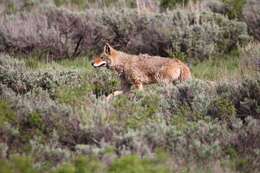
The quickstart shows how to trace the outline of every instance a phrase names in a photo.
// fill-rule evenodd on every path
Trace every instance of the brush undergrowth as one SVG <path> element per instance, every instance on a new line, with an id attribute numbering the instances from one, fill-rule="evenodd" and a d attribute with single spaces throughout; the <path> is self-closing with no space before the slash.
<path id="1" fill-rule="evenodd" d="M 164 13 L 157 13 L 147 16 L 139 16 L 134 9 L 122 9 L 118 10 L 112 9 L 89 9 L 84 13 L 77 13 L 62 9 L 51 7 L 47 7 L 38 9 L 38 11 L 18 13 L 14 15 L 5 15 L 0 17 L 0 51 L 5 52 L 11 52 L 15 54 L 36 55 L 47 58 L 49 62 L 53 59 L 72 58 L 83 55 L 92 55 L 98 51 L 101 51 L 105 42 L 109 42 L 113 46 L 118 49 L 130 53 L 148 53 L 153 55 L 170 56 L 178 56 L 182 55 L 185 60 L 190 62 L 204 60 L 210 57 L 225 54 L 237 49 L 239 45 L 246 45 L 250 39 L 250 37 L 247 32 L 247 25 L 243 22 L 229 19 L 225 16 L 208 11 L 202 12 L 195 12 L 183 9 L 178 9 Z"/>
<path id="2" fill-rule="evenodd" d="M 4 54 L 0 55 L 0 96 L 1 100 L 0 105 L 0 149 L 1 163 L 0 170 L 6 172 L 79 172 L 130 172 L 189 172 L 193 169 L 198 172 L 203 172 L 222 170 L 258 172 L 259 168 L 258 162 L 260 111 L 259 105 L 260 91 L 259 71 L 254 62 L 259 57 L 258 44 L 252 44 L 222 58 L 216 57 L 192 66 L 194 80 L 166 87 L 155 84 L 145 87 L 145 91 L 132 90 L 129 94 L 118 96 L 107 102 L 105 96 L 118 89 L 120 82 L 115 74 L 106 69 L 95 69 L 91 67 L 88 58 L 80 57 L 74 60 L 64 60 L 48 62 L 34 57 L 19 60 Z M 166 156 L 155 155 L 159 149 Z M 235 80 L 230 80 L 231 76 L 236 76 Z"/>
<path id="3" fill-rule="evenodd" d="M 39 5 L 44 3 L 40 0 L 18 1 L 3 1 L 9 6 L 0 18 L 0 89 L 0 173 L 89 173 L 122 173 L 215 172 L 260 172 L 259 162 L 260 158 L 260 75 L 259 71 L 260 43 L 248 43 L 251 38 L 248 34 L 247 29 L 257 38 L 258 34 L 257 21 L 258 12 L 256 0 L 248 0 L 244 8 L 244 0 L 227 0 L 206 2 L 210 10 L 205 7 L 196 8 L 197 3 L 190 5 L 188 1 L 174 1 L 160 0 L 162 6 L 165 10 L 179 5 L 188 6 L 170 11 L 139 16 L 135 9 L 98 8 L 115 4 L 126 4 L 134 7 L 132 0 L 127 1 L 107 0 L 103 1 L 57 0 L 48 3 L 71 9 L 88 9 L 84 12 L 73 12 L 66 9 Z M 105 42 L 109 42 L 117 49 L 131 53 L 145 53 L 178 58 L 189 63 L 193 76 L 193 80 L 168 86 L 157 84 L 146 86 L 144 91 L 131 90 L 129 93 L 115 97 L 108 102 L 105 97 L 120 88 L 120 82 L 117 75 L 105 68 L 94 69 L 90 63 L 92 55 L 101 51 Z M 89 8 L 93 3 L 98 9 Z"/>

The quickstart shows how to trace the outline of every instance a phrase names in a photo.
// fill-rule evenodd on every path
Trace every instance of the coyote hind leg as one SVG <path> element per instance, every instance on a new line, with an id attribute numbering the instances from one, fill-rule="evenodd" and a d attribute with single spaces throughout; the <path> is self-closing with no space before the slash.
<path id="1" fill-rule="evenodd" d="M 142 82 L 136 81 L 134 81 L 134 85 L 137 90 L 142 91 L 143 90 L 143 86 Z"/>
<path id="2" fill-rule="evenodd" d="M 179 80 L 181 73 L 181 71 L 179 67 L 175 67 L 169 66 L 167 67 L 165 67 L 160 70 L 157 75 L 158 81 L 162 83 L 167 85 L 178 80 Z"/>

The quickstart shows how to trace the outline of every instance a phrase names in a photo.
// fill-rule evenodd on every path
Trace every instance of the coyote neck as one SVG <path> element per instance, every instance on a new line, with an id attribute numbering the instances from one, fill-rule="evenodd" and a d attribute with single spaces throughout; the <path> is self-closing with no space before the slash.
<path id="1" fill-rule="evenodd" d="M 119 73 L 119 75 L 122 75 L 124 73 L 125 67 L 129 62 L 129 57 L 128 57 L 129 55 L 125 53 L 121 52 L 118 52 L 118 54 L 114 63 L 112 67 L 112 69 Z"/>

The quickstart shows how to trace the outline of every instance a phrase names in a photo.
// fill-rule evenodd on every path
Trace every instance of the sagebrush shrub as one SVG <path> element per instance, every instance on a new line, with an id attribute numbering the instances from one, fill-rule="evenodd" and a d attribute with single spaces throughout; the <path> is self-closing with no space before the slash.
<path id="1" fill-rule="evenodd" d="M 66 84 L 68 85 L 72 83 L 72 82 L 75 84 L 80 81 L 80 75 L 76 73 L 76 71 L 40 71 L 33 72 L 26 69 L 25 63 L 23 61 L 19 61 L 15 59 L 13 60 L 10 56 L 6 55 L 0 55 L 0 72 L 1 72 L 0 76 L 1 84 L 7 85 L 9 87 L 13 89 L 16 93 L 23 94 L 27 93 L 33 90 L 34 89 L 40 88 L 47 91 L 52 96 L 50 97 L 54 97 L 55 90 L 58 86 L 62 84 Z"/>
<path id="2" fill-rule="evenodd" d="M 208 109 L 208 114 L 214 118 L 218 118 L 220 120 L 227 121 L 225 122 L 229 122 L 234 118 L 236 111 L 235 113 L 235 108 L 233 104 L 230 100 L 223 98 L 219 98 L 217 99 L 212 101 L 209 106 Z"/>
<path id="3" fill-rule="evenodd" d="M 50 64 L 51 68 L 41 65 L 33 70 L 25 65 L 24 60 L 19 60 L 6 55 L 1 55 L 0 60 L 0 115 L 4 114 L 0 120 L 0 156 L 6 161 L 4 166 L 0 164 L 0 172 L 9 170 L 9 164 L 17 170 L 15 161 L 11 159 L 13 153 L 19 153 L 27 155 L 33 159 L 33 169 L 47 169 L 59 172 L 71 170 L 89 170 L 105 172 L 114 172 L 119 165 L 121 173 L 126 169 L 131 171 L 162 172 L 167 171 L 168 166 L 174 169 L 172 163 L 176 164 L 176 170 L 181 169 L 189 163 L 207 165 L 211 162 L 226 160 L 232 162 L 234 169 L 248 171 L 255 170 L 259 171 L 258 156 L 259 140 L 259 79 L 243 78 L 239 81 L 228 82 L 223 84 L 195 79 L 189 81 L 168 86 L 162 86 L 157 84 L 146 86 L 144 91 L 131 90 L 130 93 L 114 97 L 110 101 L 106 101 L 105 96 L 118 88 L 118 79 L 111 73 L 106 70 L 97 71 L 89 66 L 75 64 L 71 64 L 66 61 Z M 156 160 L 158 148 L 167 153 L 171 164 L 165 160 Z M 17 92 L 17 86 L 27 86 L 26 82 L 33 82 L 33 87 L 23 92 Z M 95 80 L 101 83 L 99 92 L 96 93 Z M 135 163 L 137 167 L 129 170 L 128 163 Z M 79 69 L 71 71 L 67 69 L 69 64 Z M 80 154 L 88 157 L 76 159 Z M 59 166 L 68 162 L 68 166 Z M 139 155 L 141 159 L 132 155 Z M 28 163 L 28 169 L 32 167 Z M 184 166 L 179 164 L 184 162 Z"/>
<path id="4" fill-rule="evenodd" d="M 93 53 L 102 51 L 103 46 L 105 42 L 109 42 L 117 49 L 136 54 L 143 53 L 148 53 L 154 55 L 169 56 L 182 54 L 191 59 L 202 59 L 219 54 L 229 52 L 234 49 L 239 45 L 243 45 L 248 42 L 249 38 L 246 25 L 243 22 L 233 21 L 219 14 L 215 14 L 211 12 L 190 12 L 186 10 L 177 10 L 165 13 L 157 13 L 145 16 L 138 16 L 135 10 L 131 9 L 109 10 L 98 10 L 88 9 L 85 14 L 72 12 L 67 10 L 52 8 L 45 8 L 36 13 L 25 13 L 13 15 L 2 16 L 0 20 L 0 50 L 8 52 L 36 53 L 54 58 L 65 57 L 73 57 L 82 54 L 87 54 L 92 55 Z"/>
<path id="5" fill-rule="evenodd" d="M 233 87 L 229 84 L 222 85 L 218 86 L 217 91 L 218 95 L 219 95 L 226 98 L 232 102 L 235 107 L 236 111 L 236 116 L 242 118 L 240 119 L 245 119 L 246 117 L 251 116 L 255 118 L 255 119 L 259 119 L 259 107 L 260 103 L 259 96 L 259 80 L 257 79 L 253 79 L 247 78 L 249 79 L 246 79 L 240 83 L 235 87 Z"/>
<path id="6" fill-rule="evenodd" d="M 201 5 L 203 9 L 209 10 L 215 13 L 219 13 L 225 15 L 230 11 L 230 9 L 227 4 L 226 5 L 223 1 L 219 0 L 205 0 L 201 2 Z"/>
<path id="7" fill-rule="evenodd" d="M 0 128 L 4 126 L 6 124 L 4 123 L 14 124 L 16 121 L 16 113 L 13 111 L 8 103 L 8 102 L 1 100 L 0 103 Z"/>
<path id="8" fill-rule="evenodd" d="M 177 6 L 177 5 L 181 6 L 185 6 L 190 2 L 197 2 L 201 0 L 159 0 L 160 4 L 160 7 L 165 10 L 166 9 L 175 9 L 173 8 Z"/>
<path id="9" fill-rule="evenodd" d="M 245 120 L 245 123 L 240 130 L 236 133 L 235 132 L 235 137 L 231 142 L 232 146 L 234 149 L 236 153 L 235 162 L 236 169 L 239 170 L 246 172 L 259 172 L 260 167 L 259 166 L 258 161 L 260 160 L 259 149 L 260 145 L 259 136 L 260 127 L 259 129 L 259 120 L 257 120 L 251 117 L 247 117 Z"/>
<path id="10" fill-rule="evenodd" d="M 238 115 L 242 117 L 251 116 L 259 120 L 260 116 L 260 81 L 258 80 L 252 80 L 249 79 L 244 81 L 233 96 L 234 102 L 235 102 L 235 106 L 238 112 Z"/>
<path id="11" fill-rule="evenodd" d="M 260 31 L 259 27 L 260 13 L 260 2 L 256 0 L 247 0 L 245 5 L 243 9 L 243 18 L 244 20 L 247 24 L 250 31 L 254 37 L 258 40 L 260 40 Z"/>
<path id="12" fill-rule="evenodd" d="M 245 71 L 249 69 L 250 70 L 254 70 L 257 74 L 255 75 L 259 75 L 260 67 L 260 44 L 258 43 L 252 43 L 247 45 L 241 52 L 241 57 L 240 62 L 241 68 L 244 72 Z"/>
<path id="13" fill-rule="evenodd" d="M 242 15 L 242 11 L 245 4 L 246 4 L 247 0 L 222 0 L 226 6 L 227 6 L 228 10 L 227 14 L 229 18 L 234 19 L 241 19 Z"/>

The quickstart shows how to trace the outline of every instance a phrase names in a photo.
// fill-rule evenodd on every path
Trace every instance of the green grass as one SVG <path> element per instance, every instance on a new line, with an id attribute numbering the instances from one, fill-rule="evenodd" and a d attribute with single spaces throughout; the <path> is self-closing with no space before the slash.
<path id="1" fill-rule="evenodd" d="M 110 165 L 106 165 L 95 157 L 80 156 L 70 162 L 59 165 L 56 168 L 52 169 L 39 168 L 36 164 L 35 166 L 32 158 L 27 156 L 13 156 L 8 160 L 0 160 L 0 172 L 7 173 L 69 173 L 168 173 L 172 172 L 191 173 L 210 173 L 215 172 L 212 164 L 212 167 L 201 165 L 194 165 L 190 164 L 189 166 L 178 168 L 177 169 L 172 167 L 173 160 L 169 160 L 169 155 L 162 156 L 166 158 L 164 158 L 162 158 L 157 153 L 153 159 L 140 158 L 139 156 L 135 155 L 130 155 L 124 156 L 120 158 L 115 159 Z M 223 168 L 218 164 L 213 166 L 223 172 Z M 240 164 L 241 165 L 245 163 L 242 160 Z M 229 169 L 225 169 L 226 171 L 230 171 Z"/>
<path id="2" fill-rule="evenodd" d="M 92 89 L 90 85 L 86 84 L 83 84 L 77 87 L 62 87 L 58 89 L 56 95 L 58 98 L 59 102 L 67 104 L 76 106 L 81 105 L 84 100 L 84 99 L 91 90 Z"/>
<path id="3" fill-rule="evenodd" d="M 36 69 L 40 68 L 43 63 L 36 57 L 28 57 L 30 58 L 26 58 L 24 61 L 26 66 L 27 67 L 34 70 L 35 69 Z"/>
<path id="4" fill-rule="evenodd" d="M 193 76 L 193 77 L 205 80 L 212 80 L 216 81 L 234 77 L 240 73 L 240 61 L 239 56 L 238 54 L 235 54 L 231 55 L 226 55 L 222 57 L 211 58 L 207 60 L 202 62 L 195 65 L 191 68 Z"/>
<path id="5" fill-rule="evenodd" d="M 240 66 L 240 61 L 238 53 L 232 53 L 234 54 L 227 55 L 220 57 L 209 58 L 209 59 L 194 65 L 191 68 L 193 76 L 193 77 L 206 80 L 217 80 L 225 78 L 228 76 L 234 76 L 234 74 L 239 74 Z M 72 59 L 65 59 L 54 61 L 47 63 L 42 60 L 40 60 L 36 57 L 30 57 L 25 59 L 25 63 L 27 67 L 33 70 L 42 69 L 46 69 L 50 68 L 55 69 L 71 69 L 82 70 L 88 72 L 92 70 L 91 64 L 89 59 L 85 57 L 79 57 Z"/>
<path id="6" fill-rule="evenodd" d="M 206 80 L 218 80 L 223 79 L 229 77 L 234 77 L 234 75 L 238 75 L 240 71 L 240 63 L 239 52 L 235 51 L 231 53 L 231 54 L 220 57 L 214 57 L 204 61 L 196 64 L 191 67 L 193 77 Z M 47 63 L 43 60 L 39 60 L 39 58 L 33 56 L 25 59 L 25 65 L 29 68 L 33 70 L 42 69 L 49 69 L 47 68 L 56 69 L 71 69 L 82 70 L 88 72 L 92 71 L 93 70 L 91 66 L 90 60 L 86 57 L 79 57 L 72 59 L 65 59 L 49 62 Z"/>
<path id="7" fill-rule="evenodd" d="M 79 69 L 89 69 L 91 68 L 91 64 L 89 59 L 85 57 L 78 57 L 71 59 L 65 59 L 53 61 L 46 62 L 46 60 L 45 59 L 41 59 L 37 56 L 31 56 L 29 57 L 23 58 L 25 62 L 26 67 L 27 67 L 33 70 L 51 68 L 60 68 Z"/>
<path id="8" fill-rule="evenodd" d="M 90 68 L 91 64 L 88 58 L 84 57 L 76 57 L 78 58 L 70 59 L 65 59 L 57 61 L 57 64 L 64 66 L 64 67 L 68 67 L 73 69 L 84 68 L 88 68 L 86 69 Z"/>

